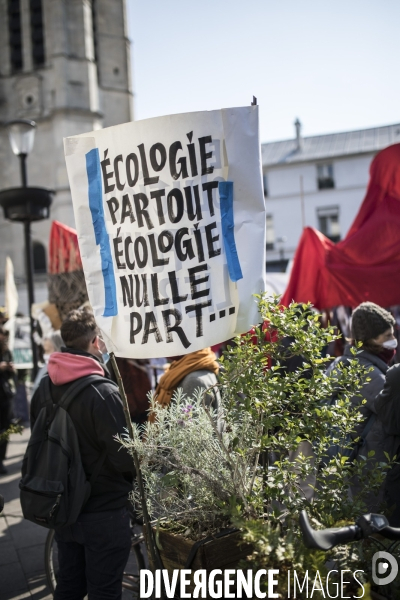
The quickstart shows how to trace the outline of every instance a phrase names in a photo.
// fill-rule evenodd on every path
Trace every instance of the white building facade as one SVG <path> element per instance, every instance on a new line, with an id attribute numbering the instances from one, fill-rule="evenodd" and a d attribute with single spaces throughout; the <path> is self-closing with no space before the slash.
<path id="1" fill-rule="evenodd" d="M 364 198 L 369 179 L 369 168 L 372 160 L 379 151 L 388 146 L 400 142 L 400 124 L 348 132 L 308 137 L 301 137 L 301 126 L 298 119 L 295 124 L 296 134 L 295 139 L 262 144 L 262 153 L 265 197 L 267 214 L 267 271 L 285 271 L 288 263 L 293 257 L 304 227 L 309 226 L 314 227 L 336 242 L 344 238 L 352 223 Z"/>

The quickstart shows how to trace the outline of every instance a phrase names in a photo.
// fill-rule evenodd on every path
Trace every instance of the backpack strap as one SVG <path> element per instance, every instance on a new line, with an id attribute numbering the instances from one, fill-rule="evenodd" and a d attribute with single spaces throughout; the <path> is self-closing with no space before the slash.
<path id="1" fill-rule="evenodd" d="M 81 392 L 87 387 L 96 382 L 108 382 L 110 381 L 103 376 L 94 374 L 92 375 L 84 376 L 74 381 L 63 395 L 57 404 L 67 412 L 72 402 L 78 395 Z"/>
<path id="2" fill-rule="evenodd" d="M 40 403 L 40 410 L 45 409 L 46 413 L 46 427 L 43 433 L 43 441 L 46 437 L 47 429 L 52 421 L 57 411 L 57 407 L 54 403 L 51 394 L 50 383 L 50 379 L 47 373 L 41 380 L 39 384 L 39 390 L 38 388 Z"/>
<path id="3" fill-rule="evenodd" d="M 50 379 L 48 373 L 42 377 L 39 386 L 39 391 L 41 408 L 52 407 L 54 403 L 51 396 L 50 385 Z"/>

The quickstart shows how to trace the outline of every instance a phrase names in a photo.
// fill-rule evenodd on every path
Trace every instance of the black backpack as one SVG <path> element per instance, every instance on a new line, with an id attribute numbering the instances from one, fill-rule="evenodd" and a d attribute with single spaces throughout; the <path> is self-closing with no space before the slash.
<path id="1" fill-rule="evenodd" d="M 34 425 L 22 464 L 22 478 L 19 485 L 22 510 L 25 519 L 48 528 L 60 528 L 75 523 L 90 494 L 91 488 L 103 465 L 106 457 L 106 450 L 102 451 L 89 482 L 82 465 L 77 433 L 72 420 L 68 413 L 68 409 L 78 394 L 93 383 L 104 381 L 104 377 L 97 375 L 89 375 L 74 381 L 56 405 L 51 398 L 49 377 L 45 376 L 40 383 L 39 390 L 42 408 Z"/>

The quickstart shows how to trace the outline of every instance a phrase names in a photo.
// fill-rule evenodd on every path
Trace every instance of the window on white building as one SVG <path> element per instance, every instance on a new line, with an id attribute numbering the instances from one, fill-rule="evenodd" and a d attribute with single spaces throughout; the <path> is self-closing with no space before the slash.
<path id="1" fill-rule="evenodd" d="M 317 177 L 318 189 L 324 189 L 335 188 L 334 184 L 333 165 L 330 163 L 323 164 L 317 164 Z"/>
<path id="2" fill-rule="evenodd" d="M 263 183 L 264 197 L 267 197 L 268 195 L 268 186 L 267 175 L 265 172 L 263 175 Z"/>
<path id="3" fill-rule="evenodd" d="M 327 237 L 334 242 L 339 242 L 341 237 L 340 233 L 339 210 L 339 206 L 331 206 L 329 207 L 317 208 L 318 226 L 319 230 Z"/>
<path id="4" fill-rule="evenodd" d="M 266 217 L 266 250 L 272 250 L 274 249 L 275 239 L 275 234 L 274 230 L 273 217 L 271 214 L 267 214 Z"/>

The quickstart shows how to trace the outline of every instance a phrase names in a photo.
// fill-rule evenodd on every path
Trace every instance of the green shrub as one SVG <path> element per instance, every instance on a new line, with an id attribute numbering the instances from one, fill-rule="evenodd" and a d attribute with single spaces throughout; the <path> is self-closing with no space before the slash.
<path id="1" fill-rule="evenodd" d="M 168 410 L 162 409 L 153 399 L 152 408 L 156 414 L 156 422 L 135 431 L 134 439 L 123 438 L 121 442 L 138 453 L 145 484 L 149 512 L 152 518 L 196 540 L 233 523 L 242 529 L 244 537 L 254 544 L 254 555 L 248 560 L 259 568 L 297 568 L 297 572 L 318 568 L 324 574 L 325 553 L 307 551 L 303 546 L 298 525 L 299 512 L 305 508 L 315 523 L 325 528 L 352 521 L 365 511 L 365 494 L 379 490 L 388 465 L 380 463 L 366 473 L 361 460 L 351 464 L 340 454 L 330 461 L 326 461 L 326 449 L 335 441 L 346 440 L 362 417 L 349 400 L 358 393 L 369 375 L 354 358 L 334 379 L 325 375 L 326 364 L 333 359 L 324 356 L 327 344 L 336 338 L 333 328 L 321 328 L 319 315 L 314 313 L 309 305 L 291 304 L 287 309 L 280 306 L 278 297 L 258 296 L 260 320 L 269 324 L 267 331 L 260 325 L 253 332 L 237 338 L 221 359 L 222 369 L 219 380 L 222 402 L 218 415 L 206 407 L 201 391 L 192 398 L 186 398 L 178 390 Z M 288 373 L 287 360 L 294 357 L 302 357 L 296 370 Z M 349 494 L 350 484 L 357 476 L 360 490 L 355 498 Z M 140 511 L 140 497 L 136 487 L 131 498 Z M 335 391 L 339 400 L 332 407 L 327 401 Z M 343 549 L 330 552 L 331 557 L 343 558 Z"/>

